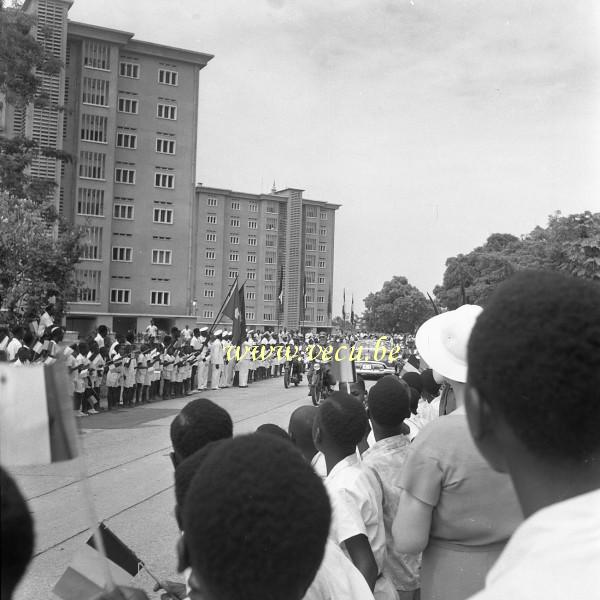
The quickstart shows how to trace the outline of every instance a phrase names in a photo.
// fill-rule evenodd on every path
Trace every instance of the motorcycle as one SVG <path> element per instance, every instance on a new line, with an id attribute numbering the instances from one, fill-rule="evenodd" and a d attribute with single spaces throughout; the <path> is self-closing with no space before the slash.
<path id="1" fill-rule="evenodd" d="M 333 391 L 330 384 L 330 378 L 327 365 L 319 362 L 320 361 L 315 361 L 310 374 L 309 385 L 310 383 L 310 393 L 313 405 L 317 406 L 330 395 Z"/>
<path id="2" fill-rule="evenodd" d="M 290 384 L 294 384 L 297 387 L 302 380 L 302 376 L 301 367 L 299 362 L 296 360 L 285 362 L 284 373 L 284 386 L 286 389 L 289 388 Z"/>

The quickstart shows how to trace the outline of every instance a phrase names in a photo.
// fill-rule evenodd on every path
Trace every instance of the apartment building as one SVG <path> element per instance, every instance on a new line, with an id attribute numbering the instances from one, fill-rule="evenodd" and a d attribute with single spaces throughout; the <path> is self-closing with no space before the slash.
<path id="1" fill-rule="evenodd" d="M 67 20 L 72 0 L 28 0 L 23 9 L 37 16 L 37 31 L 52 30 L 40 39 L 66 66 L 59 75 L 44 79 L 44 87 L 51 92 L 54 103 L 65 107 L 63 112 L 33 109 L 19 117 L 22 129 L 48 146 L 63 149 L 73 157 L 73 162 L 61 165 L 51 158 L 36 159 L 31 170 L 40 176 L 54 178 L 58 183 L 55 202 L 63 215 L 87 231 L 86 246 L 76 274 L 81 287 L 76 301 L 71 304 L 66 326 L 84 333 L 103 323 L 118 331 L 143 329 L 152 316 L 165 327 L 179 316 L 191 315 L 190 275 L 196 156 L 199 73 L 213 56 L 135 39 L 133 33 Z"/>
<path id="2" fill-rule="evenodd" d="M 253 194 L 198 185 L 196 189 L 195 242 L 193 271 L 195 275 L 193 287 L 195 312 L 198 322 L 209 325 L 216 318 L 222 302 L 236 277 L 240 285 L 244 284 L 247 327 L 264 330 L 290 329 L 325 330 L 331 328 L 331 304 L 333 273 L 335 214 L 340 205 L 303 198 L 303 190 L 290 188 L 265 194 Z"/>

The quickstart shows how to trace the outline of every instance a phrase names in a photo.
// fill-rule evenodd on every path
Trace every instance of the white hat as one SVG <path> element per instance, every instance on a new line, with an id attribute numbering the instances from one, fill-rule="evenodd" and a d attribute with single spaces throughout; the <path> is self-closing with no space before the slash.
<path id="1" fill-rule="evenodd" d="M 199 329 L 200 334 L 201 333 L 207 331 L 208 331 L 208 327 L 203 327 Z"/>
<path id="2" fill-rule="evenodd" d="M 217 329 L 214 333 L 215 336 L 218 336 L 223 334 L 223 332 L 220 328 L 218 331 Z"/>
<path id="3" fill-rule="evenodd" d="M 431 318 L 420 327 L 415 338 L 416 347 L 428 366 L 448 379 L 458 382 L 466 382 L 467 376 L 467 345 L 473 327 L 477 318 L 482 311 L 481 306 L 471 305 L 463 305 L 457 309 L 443 313 Z"/>

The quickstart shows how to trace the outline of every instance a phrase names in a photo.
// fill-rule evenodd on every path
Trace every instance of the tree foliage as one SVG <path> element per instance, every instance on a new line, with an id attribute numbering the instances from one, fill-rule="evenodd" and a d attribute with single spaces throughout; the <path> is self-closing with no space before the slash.
<path id="1" fill-rule="evenodd" d="M 40 314 L 49 296 L 60 290 L 59 301 L 54 314 L 61 318 L 65 302 L 71 299 L 75 290 L 74 267 L 81 254 L 81 232 L 74 228 L 57 213 L 52 193 L 57 183 L 50 179 L 34 177 L 27 170 L 38 155 L 67 160 L 68 155 L 53 148 L 42 147 L 38 141 L 18 133 L 14 137 L 0 136 L 0 306 L 7 311 L 6 318 L 11 323 L 28 320 Z M 60 106 L 52 106 L 43 86 L 43 77 L 57 74 L 62 64 L 31 35 L 34 19 L 17 8 L 7 9 L 0 4 L 0 98 L 14 108 L 23 108 L 32 105 L 46 110 L 59 111 Z M 53 35 L 51 30 L 37 31 L 42 40 Z"/>
<path id="2" fill-rule="evenodd" d="M 476 248 L 467 254 L 461 254 L 447 259 L 442 285 L 436 287 L 434 291 L 439 303 L 451 310 L 465 303 L 474 303 L 484 305 L 495 288 L 517 270 L 532 269 L 563 271 L 577 277 L 582 277 L 600 281 L 600 213 L 587 212 L 562 217 L 559 212 L 549 217 L 547 228 L 537 227 L 521 239 L 509 234 L 492 234 L 484 245 Z"/>
<path id="3" fill-rule="evenodd" d="M 399 333 L 414 332 L 426 320 L 434 314 L 432 306 L 423 293 L 409 283 L 405 276 L 395 276 L 389 281 L 385 282 L 381 290 L 370 294 L 364 299 L 365 307 L 363 318 L 366 327 L 372 331 L 384 332 L 394 334 Z"/>

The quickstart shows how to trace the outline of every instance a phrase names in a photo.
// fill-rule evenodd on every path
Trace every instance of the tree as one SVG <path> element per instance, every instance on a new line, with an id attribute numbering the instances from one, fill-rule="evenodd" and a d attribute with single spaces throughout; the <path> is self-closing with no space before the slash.
<path id="1" fill-rule="evenodd" d="M 563 271 L 577 277 L 600 280 L 600 214 L 588 212 L 563 217 L 559 212 L 549 217 L 547 228 L 538 227 L 520 239 L 510 234 L 491 234 L 484 245 L 466 254 L 448 258 L 442 284 L 433 290 L 440 304 L 451 310 L 467 302 L 484 305 L 495 288 L 517 270 L 528 269 Z"/>
<path id="2" fill-rule="evenodd" d="M 405 276 L 394 276 L 391 281 L 385 282 L 382 289 L 378 292 L 369 294 L 364 300 L 365 310 L 363 317 L 366 327 L 373 331 L 385 332 L 393 334 L 399 333 L 414 332 L 424 321 L 433 316 L 434 312 L 431 304 L 423 293 L 409 283 Z"/>
<path id="3" fill-rule="evenodd" d="M 7 311 L 7 320 L 11 323 L 28 321 L 41 313 L 49 295 L 61 291 L 54 315 L 62 318 L 65 302 L 72 299 L 75 292 L 74 266 L 80 258 L 82 232 L 72 226 L 57 213 L 52 194 L 57 183 L 51 179 L 35 177 L 27 170 L 37 156 L 44 156 L 65 160 L 71 159 L 66 153 L 42 146 L 37 140 L 29 138 L 17 131 L 13 137 L 0 136 L 0 306 Z M 0 100 L 17 110 L 25 110 L 28 105 L 54 111 L 62 110 L 60 106 L 53 105 L 43 87 L 43 76 L 57 75 L 63 65 L 30 34 L 34 19 L 17 8 L 7 9 L 0 5 Z M 39 29 L 38 36 L 42 41 L 52 36 L 52 31 Z"/>

